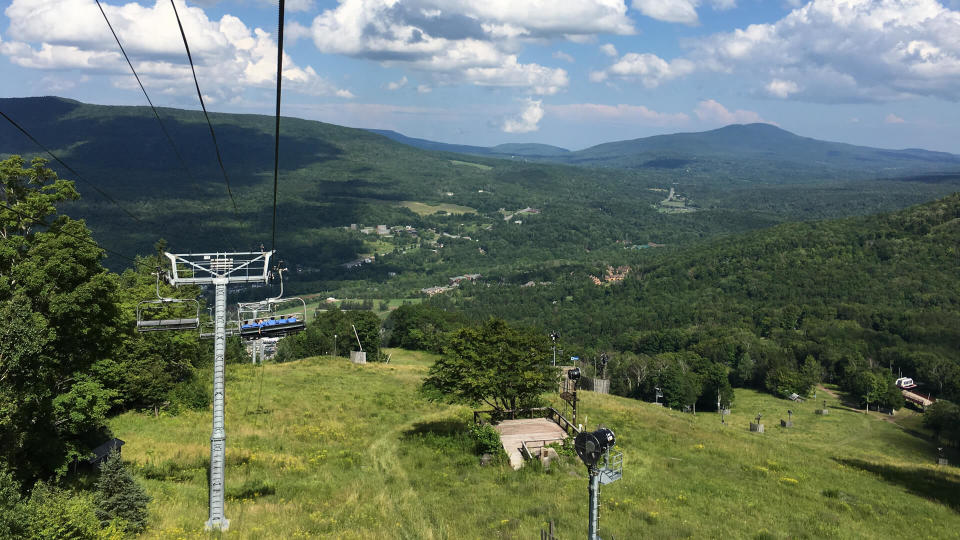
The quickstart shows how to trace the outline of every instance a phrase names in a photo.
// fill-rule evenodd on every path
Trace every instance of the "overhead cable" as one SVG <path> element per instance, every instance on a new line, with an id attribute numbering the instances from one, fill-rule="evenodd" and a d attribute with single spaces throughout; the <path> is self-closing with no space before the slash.
<path id="1" fill-rule="evenodd" d="M 138 222 L 141 222 L 140 218 L 130 212 L 108 194 L 91 182 L 82 177 L 79 173 L 54 154 L 47 147 L 42 144 L 25 129 L 6 114 L 0 110 L 0 115 L 21 132 L 35 144 L 43 150 L 78 179 L 92 188 L 105 199 L 115 205 L 119 208 L 132 219 Z"/>
<path id="2" fill-rule="evenodd" d="M 278 179 L 279 157 L 280 127 L 281 101 L 282 72 L 283 56 L 283 41 L 285 0 L 279 0 L 278 44 L 277 78 L 275 132 L 274 173 L 273 196 L 272 231 L 272 240 L 271 249 L 275 251 L 276 247 L 277 200 L 278 196 Z"/>
<path id="3" fill-rule="evenodd" d="M 231 190 L 228 176 L 224 166 L 214 130 L 204 103 L 188 43 L 174 0 L 170 0 L 174 12 L 190 64 L 197 93 L 203 112 L 207 122 L 215 150 L 217 159 L 223 175 L 227 191 L 235 213 L 237 212 L 237 206 Z"/>
<path id="4" fill-rule="evenodd" d="M 136 265 L 143 265 L 144 263 L 140 262 L 135 259 L 121 253 L 109 249 L 99 245 L 98 243 L 91 239 L 78 236 L 62 229 L 59 232 L 64 234 L 81 242 L 86 243 L 114 255 L 132 262 Z M 4 203 L 0 202 L 0 207 L 15 213 L 21 217 L 29 220 L 37 224 L 49 229 L 50 225 L 42 220 L 20 211 Z"/>
<path id="5" fill-rule="evenodd" d="M 184 159 L 178 150 L 172 138 L 160 117 L 157 110 L 148 94 L 131 61 L 120 41 L 118 36 L 104 10 L 99 0 L 95 0 L 126 61 L 138 83 L 158 122 L 172 149 L 190 179 L 196 184 L 196 181 L 190 171 Z"/>

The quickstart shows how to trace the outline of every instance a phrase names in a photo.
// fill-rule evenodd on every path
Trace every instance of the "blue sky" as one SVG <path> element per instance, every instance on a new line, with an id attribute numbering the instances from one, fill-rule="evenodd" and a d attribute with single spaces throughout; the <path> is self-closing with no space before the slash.
<path id="1" fill-rule="evenodd" d="M 671 0 L 288 0 L 285 30 L 284 114 L 355 127 L 393 129 L 407 135 L 454 143 L 492 145 L 507 142 L 538 142 L 578 149 L 603 142 L 685 131 L 702 131 L 732 123 L 769 122 L 804 136 L 888 148 L 918 147 L 960 153 L 960 0 Z M 0 31 L 0 97 L 57 95 L 100 104 L 146 105 L 94 0 L 14 0 L 6 5 Z M 271 0 L 176 1 L 194 55 L 201 87 L 212 111 L 272 114 L 274 100 L 277 11 Z M 126 2 L 101 1 L 156 105 L 199 109 L 169 0 Z"/>

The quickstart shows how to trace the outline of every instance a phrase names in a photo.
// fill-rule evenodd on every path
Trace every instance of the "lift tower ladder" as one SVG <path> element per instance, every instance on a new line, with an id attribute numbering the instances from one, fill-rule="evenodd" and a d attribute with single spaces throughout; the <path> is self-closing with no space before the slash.
<path id="1" fill-rule="evenodd" d="M 228 530 L 229 521 L 224 514 L 224 476 L 225 454 L 224 403 L 224 373 L 225 357 L 227 286 L 233 284 L 267 283 L 269 275 L 269 261 L 274 252 L 254 252 L 179 254 L 164 253 L 171 263 L 172 269 L 167 278 L 171 285 L 213 285 L 215 289 L 214 340 L 214 394 L 210 468 L 209 507 L 209 518 L 205 525 L 208 530 Z"/>

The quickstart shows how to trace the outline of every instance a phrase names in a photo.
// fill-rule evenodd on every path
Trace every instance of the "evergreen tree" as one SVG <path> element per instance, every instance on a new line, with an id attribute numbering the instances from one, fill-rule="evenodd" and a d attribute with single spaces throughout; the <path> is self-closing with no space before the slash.
<path id="1" fill-rule="evenodd" d="M 112 520 L 119 519 L 124 522 L 128 531 L 137 533 L 142 531 L 146 528 L 147 516 L 147 504 L 151 499 L 138 484 L 123 463 L 119 452 L 112 452 L 101 466 L 99 479 L 96 486 L 96 514 L 101 523 L 105 528 Z"/>

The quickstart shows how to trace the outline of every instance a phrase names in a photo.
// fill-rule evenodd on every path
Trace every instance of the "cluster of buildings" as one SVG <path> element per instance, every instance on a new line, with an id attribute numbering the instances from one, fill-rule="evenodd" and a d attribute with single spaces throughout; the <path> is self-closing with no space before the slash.
<path id="1" fill-rule="evenodd" d="M 602 278 L 591 275 L 589 276 L 595 285 L 599 286 L 606 285 L 623 281 L 629 273 L 631 269 L 629 266 L 620 266 L 615 269 L 613 266 L 608 266 Z"/>
<path id="2" fill-rule="evenodd" d="M 379 225 L 375 227 L 368 226 L 364 227 L 354 223 L 347 227 L 347 230 L 358 231 L 364 234 L 375 234 L 379 236 L 392 236 L 399 233 L 404 233 L 413 236 L 417 236 L 418 232 L 416 228 L 408 225 L 399 225 L 395 226 Z"/>
<path id="3" fill-rule="evenodd" d="M 462 282 L 467 281 L 472 282 L 478 280 L 481 276 L 481 274 L 463 274 L 465 275 L 456 276 L 449 278 L 449 285 L 443 286 L 438 286 L 421 289 L 421 292 L 430 296 L 449 291 L 459 286 Z"/>

